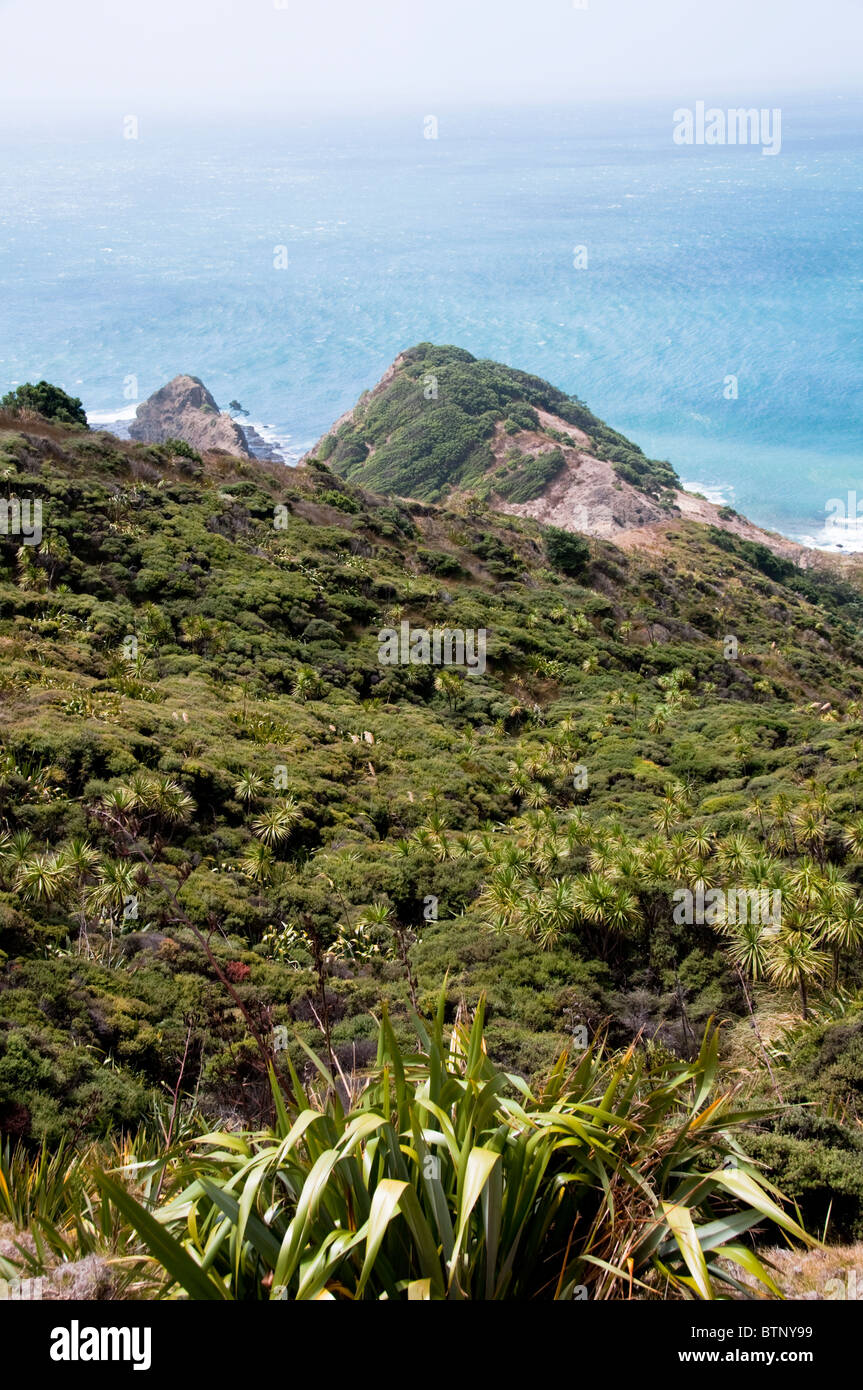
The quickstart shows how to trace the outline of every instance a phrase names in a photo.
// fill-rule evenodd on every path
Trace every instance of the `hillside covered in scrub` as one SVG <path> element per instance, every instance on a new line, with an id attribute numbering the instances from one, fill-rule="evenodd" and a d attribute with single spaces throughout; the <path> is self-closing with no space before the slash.
<path id="1" fill-rule="evenodd" d="M 515 502 L 529 501 L 564 468 L 566 452 L 581 446 L 592 446 L 598 458 L 609 459 L 619 477 L 660 497 L 678 484 L 678 478 L 669 464 L 648 460 L 639 448 L 596 418 L 581 401 L 526 373 L 495 362 L 478 360 L 461 348 L 424 343 L 401 354 L 373 391 L 365 393 L 357 404 L 311 452 L 319 458 L 331 461 L 334 470 L 383 491 L 436 500 L 454 488 L 471 488 Z M 539 435 L 542 447 L 531 447 Z"/>
<path id="2" fill-rule="evenodd" d="M 464 1029 L 466 1070 L 477 1079 L 486 1063 L 537 1087 L 563 1051 L 635 1046 L 643 1068 L 696 1064 L 710 1018 L 718 1020 L 715 1096 L 768 1111 L 745 1126 L 740 1143 L 819 1235 L 863 1239 L 863 972 L 863 593 L 854 567 L 805 569 L 748 536 L 686 519 L 674 502 L 676 479 L 571 401 L 525 375 L 481 364 L 484 386 L 460 374 L 473 359 L 452 349 L 419 350 L 297 469 L 164 444 L 132 443 L 34 415 L 0 418 L 0 495 L 42 502 L 42 542 L 0 533 L 0 1133 L 6 1146 L 83 1145 L 162 1120 L 168 1143 L 186 1113 L 206 1124 L 255 1128 L 274 1119 L 268 1063 L 309 1083 L 311 1049 L 350 1085 L 379 1057 L 381 1010 L 388 1011 L 387 1057 L 413 1045 L 414 1015 Z M 525 502 L 555 452 L 519 448 L 554 416 L 568 426 L 554 448 L 596 456 L 663 518 L 661 553 L 571 534 L 497 507 Z M 379 662 L 379 631 L 409 626 L 486 631 L 485 671 Z M 675 918 L 676 889 L 781 890 L 781 929 Z M 424 378 L 439 370 L 437 415 L 425 416 Z M 519 459 L 495 453 L 499 413 Z M 483 997 L 482 1047 L 469 1026 Z"/>

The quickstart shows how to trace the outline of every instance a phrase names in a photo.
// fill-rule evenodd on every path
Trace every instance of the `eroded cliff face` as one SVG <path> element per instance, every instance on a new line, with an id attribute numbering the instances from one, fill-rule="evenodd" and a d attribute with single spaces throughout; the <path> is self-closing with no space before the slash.
<path id="1" fill-rule="evenodd" d="M 664 503 L 618 476 L 609 462 L 595 456 L 588 437 L 549 412 L 539 411 L 540 430 L 509 436 L 498 426 L 490 445 L 496 460 L 503 463 L 507 449 L 515 445 L 527 456 L 537 456 L 550 449 L 562 430 L 573 436 L 575 446 L 561 448 L 565 465 L 534 499 L 520 504 L 492 494 L 491 503 L 495 510 L 514 515 L 529 516 L 545 524 L 615 542 L 621 549 L 667 549 L 669 527 L 682 520 L 695 521 L 764 545 L 777 554 L 804 567 L 818 563 L 818 555 L 798 543 L 758 526 L 733 510 L 678 488 L 666 495 Z"/>
<path id="2" fill-rule="evenodd" d="M 220 412 L 213 396 L 199 379 L 182 373 L 152 395 L 138 407 L 135 420 L 129 427 L 130 438 L 140 442 L 162 443 L 171 438 L 181 439 L 200 452 L 216 450 L 237 456 L 252 457 L 244 431 L 230 415 Z"/>
<path id="3" fill-rule="evenodd" d="M 309 456 L 325 460 L 334 472 L 373 491 L 463 507 L 475 498 L 492 511 L 532 518 L 547 525 L 609 541 L 623 549 L 668 550 L 679 522 L 695 521 L 764 546 L 803 568 L 822 563 L 817 553 L 755 525 L 731 509 L 685 491 L 670 464 L 646 458 L 639 447 L 597 418 L 583 403 L 542 380 L 499 363 L 481 360 L 456 347 L 421 344 L 400 354 L 378 382 L 315 444 Z"/>

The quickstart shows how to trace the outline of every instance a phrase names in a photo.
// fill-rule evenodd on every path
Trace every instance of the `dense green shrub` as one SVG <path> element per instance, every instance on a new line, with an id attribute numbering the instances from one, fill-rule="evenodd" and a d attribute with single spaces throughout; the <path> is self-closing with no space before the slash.
<path id="1" fill-rule="evenodd" d="M 536 498 L 561 471 L 565 465 L 565 458 L 558 447 L 533 456 L 526 457 L 512 470 L 498 470 L 490 476 L 490 484 L 498 495 L 511 503 L 524 503 Z"/>
<path id="2" fill-rule="evenodd" d="M 361 510 L 359 502 L 349 494 L 332 489 L 327 489 L 318 494 L 318 500 L 337 509 L 349 514 L 357 514 Z"/>
<path id="3" fill-rule="evenodd" d="M 578 575 L 586 568 L 590 555 L 590 548 L 587 539 L 550 526 L 546 531 L 545 540 L 546 552 L 551 564 L 568 575 Z"/>
<path id="4" fill-rule="evenodd" d="M 36 384 L 25 383 L 6 393 L 0 400 L 0 409 L 16 414 L 23 410 L 33 411 L 49 419 L 68 424 L 87 426 L 87 418 L 80 398 L 70 396 L 60 388 L 42 380 Z"/>

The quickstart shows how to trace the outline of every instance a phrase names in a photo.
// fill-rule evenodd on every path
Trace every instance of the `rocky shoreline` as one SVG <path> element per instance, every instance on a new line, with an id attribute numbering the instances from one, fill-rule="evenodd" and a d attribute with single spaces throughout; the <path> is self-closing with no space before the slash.
<path id="1" fill-rule="evenodd" d="M 247 424 L 243 424 L 239 426 L 245 438 L 250 455 L 262 461 L 281 463 L 285 462 L 283 455 L 279 453 L 276 447 L 261 436 L 254 426 Z"/>

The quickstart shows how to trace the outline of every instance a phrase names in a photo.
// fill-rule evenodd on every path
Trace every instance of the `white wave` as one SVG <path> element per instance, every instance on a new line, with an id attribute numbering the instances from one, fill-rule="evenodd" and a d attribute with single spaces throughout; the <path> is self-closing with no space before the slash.
<path id="1" fill-rule="evenodd" d="M 791 538 L 808 547 L 826 552 L 847 554 L 863 553 L 863 521 L 856 524 L 844 527 L 832 523 L 824 526 L 819 532 L 804 534 L 793 534 Z"/>
<path id="2" fill-rule="evenodd" d="M 102 411 L 86 412 L 88 424 L 92 425 L 117 423 L 122 421 L 127 422 L 134 420 L 139 402 L 132 402 L 108 411 Z"/>
<path id="3" fill-rule="evenodd" d="M 253 429 L 259 436 L 272 445 L 287 448 L 290 436 L 281 436 L 276 433 L 274 427 L 257 420 L 251 420 L 246 417 L 228 412 L 242 428 Z"/>
<path id="4" fill-rule="evenodd" d="M 715 505 L 733 505 L 734 488 L 727 484 L 706 484 L 701 482 L 681 480 L 681 485 L 684 491 L 691 493 L 698 493 Z"/>
<path id="5" fill-rule="evenodd" d="M 300 451 L 290 443 L 292 438 L 291 434 L 278 433 L 274 426 L 228 411 L 241 428 L 254 430 L 258 436 L 279 453 L 287 462 L 296 461 L 300 456 Z"/>

